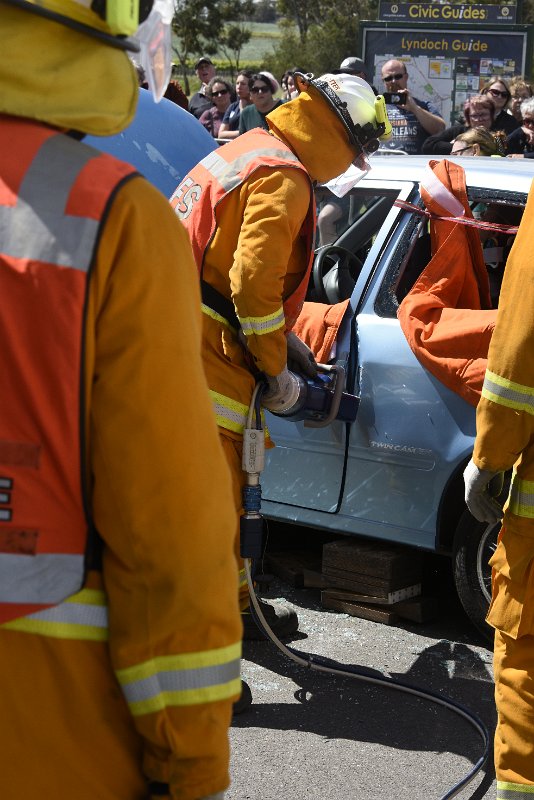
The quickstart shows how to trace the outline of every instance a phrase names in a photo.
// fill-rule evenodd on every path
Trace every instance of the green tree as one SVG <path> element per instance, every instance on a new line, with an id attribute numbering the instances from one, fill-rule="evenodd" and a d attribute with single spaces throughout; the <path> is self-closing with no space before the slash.
<path id="1" fill-rule="evenodd" d="M 297 29 L 301 45 L 305 45 L 309 29 L 314 23 L 317 24 L 321 22 L 320 10 L 321 0 L 278 0 L 278 7 L 282 15 L 295 24 Z"/>
<path id="2" fill-rule="evenodd" d="M 178 60 L 186 94 L 190 95 L 190 89 L 187 71 L 189 58 L 194 55 L 212 55 L 216 53 L 218 40 L 220 36 L 223 21 L 218 0 L 176 0 L 174 16 L 172 26 L 174 35 L 173 40 L 173 48 Z"/>
<path id="3" fill-rule="evenodd" d="M 302 0 L 279 0 L 279 9 L 285 14 L 285 21 L 281 26 L 282 36 L 274 54 L 268 59 L 277 65 L 278 69 L 284 65 L 282 70 L 294 64 L 300 65 L 317 75 L 338 67 L 339 63 L 349 55 L 357 55 L 360 20 L 375 19 L 378 11 L 378 0 L 312 0 L 311 4 Z"/>
<path id="4" fill-rule="evenodd" d="M 264 23 L 272 23 L 276 22 L 277 16 L 276 4 L 275 0 L 258 0 L 254 4 L 253 18 L 255 22 Z"/>
<path id="5" fill-rule="evenodd" d="M 250 40 L 252 33 L 249 22 L 254 12 L 254 0 L 228 0 L 219 6 L 225 22 L 219 35 L 218 44 L 218 49 L 230 63 L 232 80 L 239 69 L 240 56 L 243 46 Z"/>

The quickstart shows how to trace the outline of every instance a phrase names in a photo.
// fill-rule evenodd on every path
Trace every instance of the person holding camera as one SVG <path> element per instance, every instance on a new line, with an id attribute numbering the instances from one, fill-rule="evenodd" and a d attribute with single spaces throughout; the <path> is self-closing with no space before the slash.
<path id="1" fill-rule="evenodd" d="M 441 132 L 445 127 L 445 123 L 438 111 L 430 102 L 417 99 L 407 90 L 408 74 L 403 62 L 394 59 L 385 62 L 382 68 L 382 78 L 385 88 L 383 93 L 386 104 L 388 117 L 392 125 L 393 133 L 391 140 L 386 145 L 388 149 L 401 150 L 409 154 L 416 154 L 421 153 L 422 144 L 428 136 Z"/>

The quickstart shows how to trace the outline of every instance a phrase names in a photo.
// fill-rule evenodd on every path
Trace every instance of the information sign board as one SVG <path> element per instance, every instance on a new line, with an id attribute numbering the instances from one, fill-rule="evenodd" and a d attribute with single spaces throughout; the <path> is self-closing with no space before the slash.
<path id="1" fill-rule="evenodd" d="M 381 76 L 382 65 L 394 57 L 405 64 L 409 75 L 408 87 L 413 96 L 430 102 L 437 107 L 448 125 L 461 118 L 465 99 L 479 92 L 490 76 L 499 75 L 508 80 L 515 75 L 524 75 L 530 52 L 530 38 L 532 26 L 517 26 L 495 29 L 464 25 L 455 27 L 440 25 L 414 27 L 406 23 L 390 24 L 363 22 L 360 29 L 360 51 L 365 61 L 370 82 L 381 92 L 384 88 Z"/>

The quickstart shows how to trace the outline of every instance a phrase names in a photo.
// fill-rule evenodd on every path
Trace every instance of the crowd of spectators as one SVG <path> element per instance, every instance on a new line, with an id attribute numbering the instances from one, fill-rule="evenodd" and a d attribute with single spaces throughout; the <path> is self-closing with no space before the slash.
<path id="1" fill-rule="evenodd" d="M 515 76 L 509 82 L 500 75 L 491 76 L 480 90 L 465 101 L 462 118 L 447 127 L 437 107 L 428 101 L 415 97 L 408 88 L 409 73 L 402 59 L 390 59 L 382 65 L 381 74 L 388 115 L 393 129 L 391 140 L 383 145 L 384 149 L 410 154 L 443 155 L 497 155 L 518 158 L 534 158 L 534 92 L 530 83 L 522 76 Z M 294 77 L 295 72 L 307 72 L 303 67 L 293 67 L 285 71 L 279 81 L 269 72 L 262 70 L 255 73 L 244 69 L 239 72 L 233 85 L 224 77 L 216 74 L 215 66 L 209 56 L 202 56 L 196 62 L 195 69 L 201 87 L 188 99 L 179 82 L 171 80 L 164 96 L 196 116 L 212 136 L 222 142 L 235 138 L 243 132 L 257 127 L 268 129 L 266 115 L 283 103 L 291 101 L 297 94 Z M 332 73 L 348 73 L 369 81 L 364 60 L 356 56 L 347 56 Z M 141 67 L 137 67 L 140 85 L 147 87 Z"/>

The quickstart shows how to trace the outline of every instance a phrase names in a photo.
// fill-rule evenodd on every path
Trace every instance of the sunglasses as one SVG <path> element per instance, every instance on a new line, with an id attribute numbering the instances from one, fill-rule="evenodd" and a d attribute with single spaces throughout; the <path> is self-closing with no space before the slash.
<path id="1" fill-rule="evenodd" d="M 493 88 L 490 88 L 488 91 L 492 96 L 497 97 L 508 98 L 510 94 L 506 91 L 500 91 Z"/>
<path id="2" fill-rule="evenodd" d="M 393 81 L 398 81 L 403 78 L 406 73 L 395 73 L 395 74 L 384 76 L 383 79 L 385 83 L 389 83 Z"/>
<path id="3" fill-rule="evenodd" d="M 534 128 L 534 119 L 527 118 L 523 118 L 523 119 L 521 124 L 525 126 L 530 128 Z"/>
<path id="4" fill-rule="evenodd" d="M 271 91 L 270 88 L 264 85 L 260 85 L 262 86 L 252 86 L 250 91 L 252 92 L 250 93 L 267 93 Z"/>
<path id="5" fill-rule="evenodd" d="M 451 152 L 451 155 L 458 155 L 468 150 L 472 150 L 472 146 L 468 146 L 463 148 L 462 148 L 453 152 Z"/>
<path id="6" fill-rule="evenodd" d="M 212 97 L 218 97 L 223 96 L 228 94 L 228 90 L 227 89 L 223 89 L 223 90 L 214 91 L 210 94 L 212 94 Z"/>

